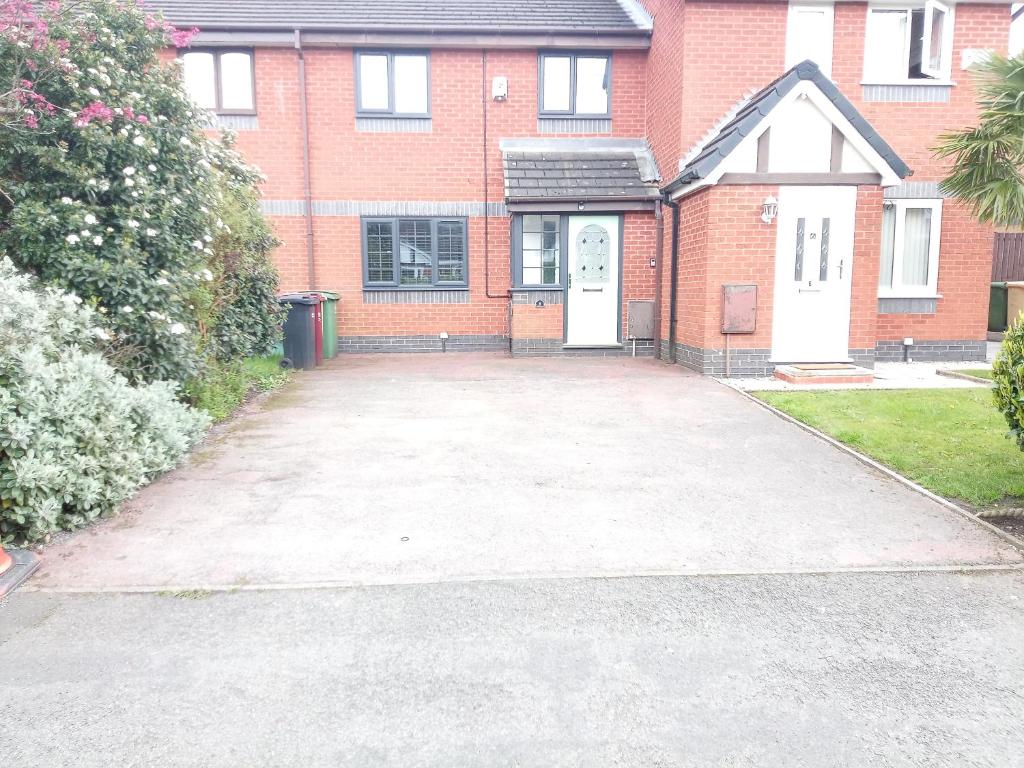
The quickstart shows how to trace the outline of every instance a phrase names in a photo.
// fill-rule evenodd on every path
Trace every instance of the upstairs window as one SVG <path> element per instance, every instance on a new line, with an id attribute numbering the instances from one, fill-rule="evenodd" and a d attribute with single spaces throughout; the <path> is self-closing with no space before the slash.
<path id="1" fill-rule="evenodd" d="M 430 93 L 429 56 L 425 53 L 360 51 L 356 53 L 357 113 L 366 116 L 418 117 L 428 117 L 430 113 Z"/>
<path id="2" fill-rule="evenodd" d="M 539 61 L 540 100 L 540 115 L 545 116 L 610 117 L 611 58 L 605 54 L 552 54 L 541 54 Z"/>
<path id="3" fill-rule="evenodd" d="M 366 218 L 363 223 L 364 285 L 369 288 L 453 288 L 466 287 L 468 283 L 467 232 L 466 219 L 414 218 Z"/>
<path id="4" fill-rule="evenodd" d="M 188 51 L 182 55 L 183 76 L 187 92 L 197 106 L 222 114 L 255 114 L 253 52 L 249 51 L 203 51 Z"/>
<path id="5" fill-rule="evenodd" d="M 887 201 L 883 209 L 882 228 L 882 246 L 879 279 L 879 295 L 883 297 L 934 297 L 937 293 L 937 284 L 942 205 L 942 200 L 928 200 L 908 199 Z"/>
<path id="6" fill-rule="evenodd" d="M 806 60 L 812 60 L 826 76 L 831 76 L 833 48 L 834 10 L 832 4 L 791 2 L 789 6 L 787 26 L 785 68 L 790 68 Z"/>
<path id="7" fill-rule="evenodd" d="M 864 75 L 868 83 L 896 83 L 926 81 L 931 79 L 948 80 L 951 74 L 952 42 L 952 15 L 949 7 L 935 0 L 929 0 L 921 7 L 874 7 L 869 9 L 867 20 Z"/>

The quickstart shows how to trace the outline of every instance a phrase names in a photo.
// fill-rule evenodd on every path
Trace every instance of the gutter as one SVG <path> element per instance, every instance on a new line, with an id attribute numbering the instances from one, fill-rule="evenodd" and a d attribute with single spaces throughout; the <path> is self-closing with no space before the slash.
<path id="1" fill-rule="evenodd" d="M 540 25 L 512 26 L 495 25 L 483 26 L 456 24 L 419 25 L 411 24 L 371 24 L 349 25 L 327 22 L 308 22 L 302 23 L 302 29 L 308 31 L 353 34 L 409 33 L 427 35 L 450 34 L 481 34 L 490 36 L 559 35 L 583 37 L 595 35 L 638 37 L 652 37 L 652 29 L 620 26 L 577 26 L 570 29 L 560 29 Z M 215 21 L 204 21 L 200 18 L 193 18 L 188 21 L 177 19 L 168 20 L 177 26 L 195 26 L 204 31 L 230 32 L 235 30 L 277 32 L 291 32 L 294 27 L 256 22 L 235 22 L 222 18 L 219 23 Z"/>
<path id="2" fill-rule="evenodd" d="M 312 197 L 310 147 L 310 133 L 305 60 L 302 44 L 302 30 L 294 29 L 294 47 L 297 54 L 299 90 L 300 117 L 302 125 L 304 194 L 306 229 L 307 269 L 307 281 L 310 290 L 315 289 L 317 285 L 315 258 Z"/>

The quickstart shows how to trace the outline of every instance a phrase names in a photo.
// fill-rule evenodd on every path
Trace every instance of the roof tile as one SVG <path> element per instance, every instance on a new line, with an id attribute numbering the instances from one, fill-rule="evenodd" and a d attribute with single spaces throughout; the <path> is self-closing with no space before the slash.
<path id="1" fill-rule="evenodd" d="M 475 0 L 435 0 L 429 3 L 409 0 L 231 0 L 147 0 L 147 7 L 163 11 L 168 20 L 178 25 L 196 26 L 202 29 L 268 29 L 371 30 L 553 32 L 585 33 L 599 30 L 629 34 L 650 32 L 633 19 L 618 0 L 492 0 L 486 3 Z"/>

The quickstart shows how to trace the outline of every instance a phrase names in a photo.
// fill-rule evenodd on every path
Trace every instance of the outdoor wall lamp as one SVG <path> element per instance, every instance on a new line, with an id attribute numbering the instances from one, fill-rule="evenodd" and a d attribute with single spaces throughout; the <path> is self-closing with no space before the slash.
<path id="1" fill-rule="evenodd" d="M 770 195 L 763 201 L 762 206 L 761 219 L 764 224 L 771 224 L 776 217 L 778 212 L 778 201 L 774 196 Z"/>

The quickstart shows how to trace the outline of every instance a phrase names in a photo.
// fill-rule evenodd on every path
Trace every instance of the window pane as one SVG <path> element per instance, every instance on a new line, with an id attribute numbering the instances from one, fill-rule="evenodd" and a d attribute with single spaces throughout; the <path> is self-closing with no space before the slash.
<path id="1" fill-rule="evenodd" d="M 830 218 L 826 217 L 822 221 L 822 226 L 820 240 L 819 280 L 825 282 L 828 277 L 828 266 L 830 238 Z"/>
<path id="2" fill-rule="evenodd" d="M 868 81 L 880 82 L 904 80 L 908 75 L 907 26 L 907 12 L 903 10 L 882 10 L 874 9 L 869 12 L 868 18 L 865 53 L 865 75 Z"/>
<path id="3" fill-rule="evenodd" d="M 371 55 L 359 54 L 359 110 L 389 110 L 388 56 L 384 55 Z"/>
<path id="4" fill-rule="evenodd" d="M 431 223 L 427 220 L 399 220 L 400 285 L 430 285 L 432 281 L 433 269 Z"/>
<path id="5" fill-rule="evenodd" d="M 559 216 L 528 215 L 523 217 L 522 262 L 522 285 L 559 285 L 560 262 L 559 229 Z"/>
<path id="6" fill-rule="evenodd" d="M 801 217 L 797 219 L 795 246 L 794 280 L 798 282 L 802 281 L 803 277 L 803 266 L 805 247 L 805 227 L 806 219 Z"/>
<path id="7" fill-rule="evenodd" d="M 911 11 L 911 26 L 909 46 L 908 77 L 915 79 L 926 77 L 922 72 L 923 43 L 924 27 L 924 9 L 916 9 Z"/>
<path id="8" fill-rule="evenodd" d="M 788 18 L 787 33 L 786 65 L 787 69 L 806 60 L 813 60 L 825 74 L 831 73 L 833 33 L 831 9 L 820 7 L 802 7 L 791 4 Z"/>
<path id="9" fill-rule="evenodd" d="M 575 114 L 607 114 L 608 110 L 609 66 L 609 59 L 604 57 L 578 57 L 576 63 L 576 93 Z"/>
<path id="10" fill-rule="evenodd" d="M 215 90 L 214 59 L 213 53 L 199 52 L 186 53 L 182 58 L 183 64 L 183 76 L 186 89 L 192 100 L 197 106 L 208 109 L 214 109 L 216 105 Z"/>
<path id="11" fill-rule="evenodd" d="M 893 281 L 894 251 L 895 239 L 896 211 L 896 205 L 883 206 L 882 227 L 882 236 L 881 259 L 879 277 L 879 288 L 892 289 Z"/>
<path id="12" fill-rule="evenodd" d="M 927 64 L 933 75 L 939 73 L 943 68 L 942 58 L 945 26 L 947 22 L 947 12 L 939 8 L 933 7 L 929 9 L 931 14 L 931 23 L 929 39 L 929 54 Z"/>
<path id="13" fill-rule="evenodd" d="M 394 283 L 394 278 L 393 228 L 391 222 L 368 222 L 367 227 L 367 275 L 369 283 Z"/>
<path id="14" fill-rule="evenodd" d="M 570 87 L 570 58 L 558 56 L 544 56 L 542 62 L 543 77 L 542 90 L 542 110 L 547 111 L 560 111 L 567 112 L 571 110 Z"/>
<path id="15" fill-rule="evenodd" d="M 253 94 L 252 67 L 251 55 L 247 53 L 232 52 L 223 54 L 220 58 L 221 90 L 221 108 L 227 110 L 251 110 L 255 108 Z"/>
<path id="16" fill-rule="evenodd" d="M 428 60 L 426 56 L 420 55 L 396 55 L 394 59 L 395 77 L 395 112 L 401 114 L 426 114 L 428 110 Z"/>
<path id="17" fill-rule="evenodd" d="M 928 285 L 929 258 L 932 210 L 928 208 L 907 208 L 905 212 L 904 229 L 904 247 L 902 263 L 901 280 L 902 285 L 920 287 Z"/>
<path id="18" fill-rule="evenodd" d="M 462 222 L 451 222 L 443 221 L 438 223 L 438 247 L 437 260 L 438 282 L 466 282 L 466 257 L 464 245 L 464 226 Z"/>

